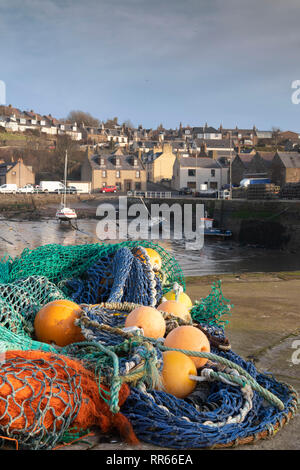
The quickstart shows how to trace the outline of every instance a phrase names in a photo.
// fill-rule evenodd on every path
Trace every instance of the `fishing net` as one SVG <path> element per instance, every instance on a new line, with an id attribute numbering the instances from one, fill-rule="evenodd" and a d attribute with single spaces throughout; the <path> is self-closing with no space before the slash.
<path id="1" fill-rule="evenodd" d="M 161 380 L 164 347 L 163 341 L 144 337 L 140 328 L 124 329 L 127 315 L 139 305 L 157 306 L 164 294 L 178 284 L 185 291 L 185 282 L 180 268 L 173 256 L 161 247 L 150 242 L 132 241 L 115 244 L 91 244 L 75 246 L 46 245 L 33 250 L 24 250 L 20 256 L 14 259 L 7 257 L 0 262 L 0 350 L 2 361 L 0 365 L 0 437 L 17 440 L 21 448 L 48 449 L 82 435 L 95 425 L 105 432 L 116 429 L 127 442 L 136 443 L 137 439 L 154 444 L 171 448 L 194 448 L 219 447 L 254 441 L 275 434 L 297 411 L 297 394 L 291 387 L 257 371 L 253 363 L 244 360 L 232 351 L 224 329 L 227 322 L 223 316 L 230 314 L 232 304 L 223 296 L 220 282 L 214 283 L 208 296 L 194 303 L 191 312 L 191 324 L 205 333 L 210 343 L 211 353 L 181 351 L 186 355 L 207 357 L 208 364 L 198 371 L 199 382 L 194 391 L 184 399 L 178 399 L 163 390 Z M 63 347 L 39 342 L 35 337 L 33 325 L 35 316 L 41 307 L 51 301 L 64 298 L 74 301 L 81 305 L 81 313 L 75 323 L 81 328 L 84 341 Z M 161 269 L 155 269 L 145 251 L 146 247 L 155 249 L 163 259 Z M 164 312 L 167 332 L 188 322 Z"/>
<path id="2" fill-rule="evenodd" d="M 4 258 L 0 264 L 0 282 L 6 283 L 22 278 L 26 278 L 30 276 L 45 276 L 50 281 L 56 284 L 62 280 L 77 278 L 85 274 L 87 270 L 97 263 L 98 260 L 102 260 L 102 266 L 108 267 L 108 263 L 120 248 L 125 247 L 132 249 L 139 247 L 146 247 L 155 249 L 159 254 L 162 260 L 162 271 L 165 277 L 164 283 L 166 288 L 171 285 L 176 281 L 185 288 L 185 282 L 182 270 L 172 255 L 159 245 L 147 240 L 140 241 L 127 241 L 113 244 L 107 243 L 76 245 L 64 246 L 57 244 L 44 245 L 34 249 L 24 249 L 20 256 L 15 258 Z"/>
<path id="3" fill-rule="evenodd" d="M 132 252 L 129 248 L 123 247 L 116 252 L 113 257 L 106 256 L 98 259 L 96 263 L 88 269 L 84 275 L 78 278 L 69 280 L 60 284 L 62 288 L 75 302 L 92 304 L 104 302 L 138 302 L 144 305 L 156 306 L 163 294 L 162 279 L 160 275 L 155 273 L 150 264 L 146 262 Z"/>
<path id="4" fill-rule="evenodd" d="M 7 327 L 12 333 L 26 334 L 30 335 L 33 331 L 33 321 L 36 314 L 43 305 L 54 300 L 66 298 L 64 294 L 44 276 L 29 276 L 28 278 L 17 280 L 11 283 L 5 284 L 0 284 L 0 325 Z"/>
<path id="5" fill-rule="evenodd" d="M 196 301 L 192 308 L 190 312 L 193 320 L 199 323 L 204 323 L 208 325 L 215 326 L 224 326 L 228 324 L 228 320 L 223 318 L 225 314 L 230 316 L 233 305 L 229 303 L 229 300 L 224 297 L 222 292 L 221 285 L 221 281 L 219 280 L 212 284 L 211 292 L 208 296 L 200 301 Z"/>
<path id="6" fill-rule="evenodd" d="M 93 374 L 82 366 L 79 362 L 62 355 L 37 351 L 11 351 L 6 353 L 1 365 L 0 384 L 0 406 L 1 428 L 2 435 L 21 441 L 23 449 L 45 449 L 53 447 L 70 427 L 82 429 L 97 425 L 105 432 L 114 427 L 118 428 L 122 436 L 130 443 L 137 443 L 137 440 L 127 419 L 120 413 L 112 414 L 105 402 L 101 399 L 97 382 Z M 129 388 L 125 384 L 120 390 L 118 403 L 123 404 L 129 394 Z"/>

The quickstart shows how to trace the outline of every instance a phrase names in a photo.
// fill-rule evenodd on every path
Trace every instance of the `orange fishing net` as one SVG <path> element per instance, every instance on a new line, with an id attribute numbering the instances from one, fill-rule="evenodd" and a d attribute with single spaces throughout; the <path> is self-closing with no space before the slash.
<path id="1" fill-rule="evenodd" d="M 48 448 L 53 446 L 70 426 L 83 430 L 98 425 L 104 434 L 116 428 L 123 439 L 132 444 L 137 444 L 138 442 L 130 423 L 122 413 L 113 414 L 99 393 L 99 388 L 95 378 L 94 373 L 84 368 L 80 362 L 65 356 L 36 350 L 34 351 L 9 351 L 4 354 L 0 366 L 0 434 L 20 440 L 22 447 L 35 448 Z M 130 393 L 129 387 L 123 383 L 119 393 L 119 407 L 123 405 Z M 101 385 L 102 391 L 109 392 L 108 388 Z"/>

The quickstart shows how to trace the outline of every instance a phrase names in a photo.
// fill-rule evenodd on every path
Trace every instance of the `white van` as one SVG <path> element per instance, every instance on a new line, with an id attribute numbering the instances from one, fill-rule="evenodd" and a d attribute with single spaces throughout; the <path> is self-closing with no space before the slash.
<path id="1" fill-rule="evenodd" d="M 41 191 L 46 192 L 60 192 L 65 190 L 65 185 L 59 181 L 41 181 L 40 184 Z"/>
<path id="2" fill-rule="evenodd" d="M 0 186 L 0 193 L 17 193 L 18 188 L 16 184 L 4 184 Z"/>

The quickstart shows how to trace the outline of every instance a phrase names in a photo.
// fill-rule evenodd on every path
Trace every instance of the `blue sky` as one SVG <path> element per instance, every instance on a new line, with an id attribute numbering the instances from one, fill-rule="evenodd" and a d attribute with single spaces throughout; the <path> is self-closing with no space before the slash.
<path id="1" fill-rule="evenodd" d="M 300 38 L 299 21 L 300 5 L 298 0 L 103 0 L 0 0 L 0 24 L 1 44 L 0 79 L 6 82 L 7 102 L 22 109 L 33 109 L 42 114 L 50 113 L 59 118 L 66 117 L 70 110 L 78 109 L 89 112 L 101 120 L 118 116 L 120 122 L 129 119 L 136 125 L 141 124 L 145 127 L 155 127 L 162 122 L 165 127 L 178 127 L 180 121 L 185 125 L 201 125 L 205 123 L 218 127 L 222 123 L 223 127 L 257 127 L 264 130 L 275 126 L 300 132 L 300 105 L 291 104 L 292 82 L 300 78 Z"/>

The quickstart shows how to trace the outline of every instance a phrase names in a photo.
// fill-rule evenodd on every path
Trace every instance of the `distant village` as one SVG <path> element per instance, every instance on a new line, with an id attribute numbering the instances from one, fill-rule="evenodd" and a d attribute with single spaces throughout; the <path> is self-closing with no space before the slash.
<path id="1" fill-rule="evenodd" d="M 150 182 L 158 187 L 178 191 L 187 188 L 193 193 L 202 190 L 220 190 L 229 184 L 238 187 L 243 178 L 268 178 L 272 184 L 281 188 L 300 183 L 300 135 L 294 131 L 277 129 L 261 130 L 254 125 L 249 129 L 214 127 L 206 123 L 197 127 L 193 127 L 180 123 L 176 129 L 165 129 L 162 124 L 155 129 L 147 129 L 140 125 L 136 128 L 129 122 L 121 124 L 116 119 L 91 125 L 81 122 L 70 122 L 56 119 L 50 115 L 42 116 L 33 111 L 22 111 L 11 106 L 0 106 L 0 157 L 5 156 L 0 162 L 0 184 L 16 183 L 20 186 L 27 184 L 39 184 L 38 178 L 55 179 L 58 173 L 51 174 L 51 168 L 42 173 L 38 161 L 47 152 L 47 161 L 51 160 L 51 152 L 57 151 L 59 139 L 66 137 L 73 143 L 70 151 L 79 155 L 76 161 L 77 179 L 83 182 L 89 182 L 91 191 L 96 192 L 107 186 L 115 186 L 120 191 L 145 191 Z M 28 142 L 34 137 L 38 143 L 38 151 L 34 147 L 28 148 Z M 30 164 L 30 153 L 35 155 L 34 165 Z"/>

